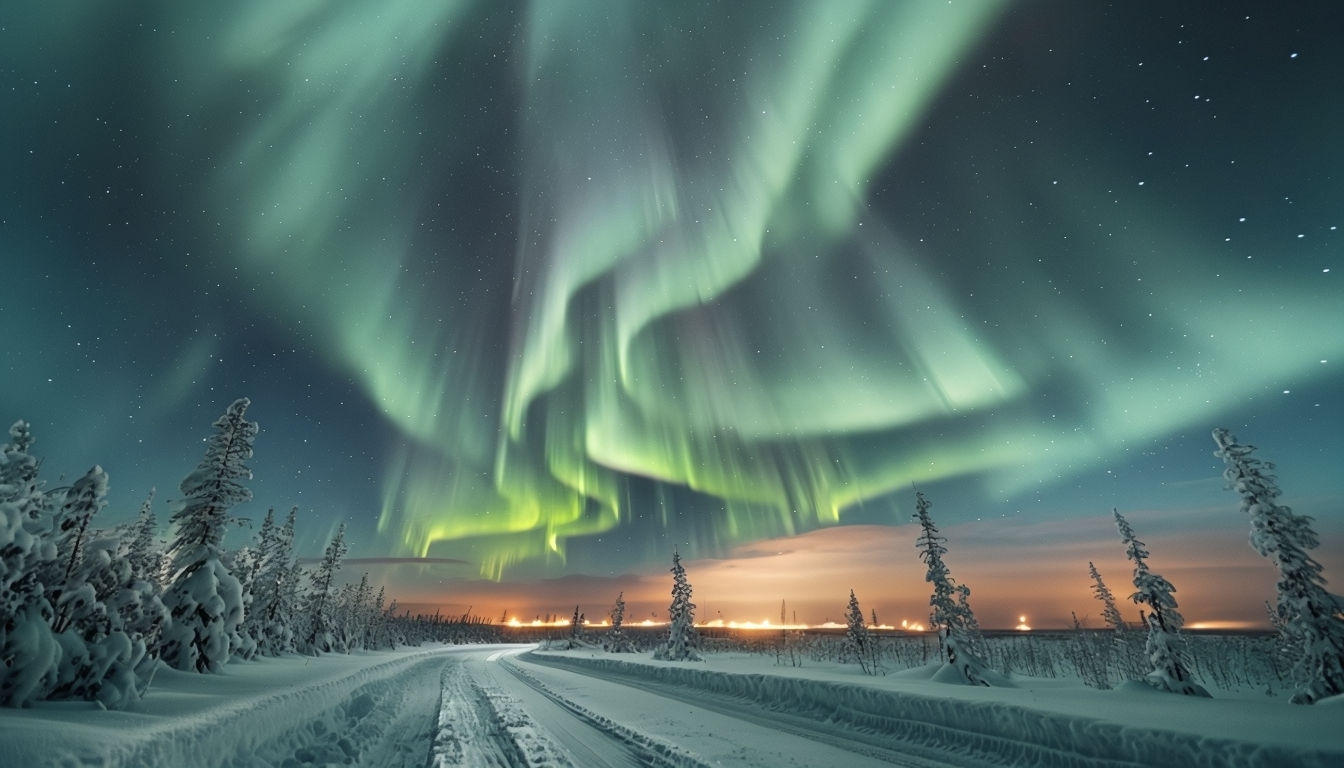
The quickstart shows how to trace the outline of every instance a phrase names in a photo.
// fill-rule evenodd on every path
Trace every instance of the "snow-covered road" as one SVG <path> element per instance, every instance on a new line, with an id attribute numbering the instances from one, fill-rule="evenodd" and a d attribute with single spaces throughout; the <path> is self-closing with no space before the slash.
<path id="1" fill-rule="evenodd" d="M 525 653 L 513 652 L 499 657 L 499 667 L 613 737 L 639 746 L 637 764 L 775 766 L 843 765 L 856 767 L 900 765 L 915 766 L 945 765 L 841 733 L 827 724 L 753 706 L 750 702 L 614 674 L 593 668 L 569 669 L 548 658 Z M 581 760 L 574 765 L 591 764 Z"/>
<path id="2" fill-rule="evenodd" d="M 518 649 L 498 650 L 488 648 L 454 654 L 442 673 L 443 693 L 431 763 L 435 766 L 482 765 L 573 766 L 577 768 L 629 766 L 807 766 L 843 764 L 857 768 L 894 765 L 926 766 L 945 764 L 916 759 L 891 749 L 840 735 L 824 725 L 785 714 L 755 709 L 746 703 L 603 673 L 565 669 Z"/>
<path id="3" fill-rule="evenodd" d="M 1060 682 L 1021 680 L 1022 687 L 997 690 L 950 685 L 910 674 L 865 680 L 849 669 L 776 669 L 757 657 L 720 655 L 699 663 L 669 663 L 594 651 L 532 653 L 530 646 L 434 646 L 311 658 L 295 656 L 228 665 L 220 675 L 199 675 L 160 669 L 149 694 L 135 711 L 102 711 L 87 702 L 41 702 L 29 710 L 0 709 L 0 766 L 194 766 L 295 768 L 310 765 L 423 766 L 669 766 L 931 766 L 1031 765 L 1104 767 L 1165 766 L 1342 766 L 1336 706 L 1301 707 L 1251 700 L 1182 700 L 1143 689 L 1105 692 L 1059 688 Z"/>
<path id="4" fill-rule="evenodd" d="M 84 702 L 43 702 L 28 710 L 0 710 L 0 766 L 275 766 L 344 765 L 424 767 L 471 766 L 550 766 L 554 767 L 655 766 L 698 768 L 702 766 L 929 765 L 840 736 L 823 724 L 791 722 L 785 714 L 756 711 L 749 704 L 656 683 L 644 684 L 609 673 L 566 669 L 527 653 L 532 646 L 442 646 L 387 653 L 268 659 L 228 666 L 222 674 L 202 676 L 162 669 L 138 711 L 102 711 Z"/>

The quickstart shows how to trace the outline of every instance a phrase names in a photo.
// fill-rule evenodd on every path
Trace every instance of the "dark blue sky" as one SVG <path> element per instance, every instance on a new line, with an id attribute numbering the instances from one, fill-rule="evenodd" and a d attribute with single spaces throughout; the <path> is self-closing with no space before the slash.
<path id="1" fill-rule="evenodd" d="M 1020 559 L 1003 532 L 1030 529 L 1039 557 L 1064 556 L 1085 578 L 1040 611 L 1057 619 L 1086 598 L 1086 559 L 1126 572 L 1110 537 L 1109 508 L 1121 507 L 1156 553 L 1216 525 L 1245 541 L 1235 498 L 1221 488 L 1209 429 L 1224 424 L 1280 465 L 1287 503 L 1318 518 L 1327 551 L 1340 551 L 1344 297 L 1340 285 L 1344 105 L 1335 97 L 1344 56 L 1329 34 L 1342 21 L 1335 4 L 1130 3 L 683 3 L 655 9 L 622 2 L 390 2 L 364 8 L 255 3 L 156 3 L 129 8 L 57 2 L 0 9 L 0 417 L 32 421 L 49 486 L 102 463 L 112 478 L 104 525 L 128 520 L 154 485 L 163 519 L 213 420 L 241 395 L 260 424 L 248 517 L 299 504 L 301 549 L 312 555 L 343 520 L 354 558 L 443 558 L 434 564 L 364 563 L 405 600 L 539 609 L 574 592 L 603 605 L 626 583 L 657 594 L 673 546 L 709 573 L 739 563 L 764 585 L 733 600 L 770 607 L 799 567 L 842 599 L 872 564 L 856 559 L 834 569 L 772 561 L 759 547 L 802 552 L 875 531 L 914 579 L 867 600 L 918 616 L 921 586 L 908 528 L 915 484 L 935 499 L 935 516 L 963 536 L 989 602 L 1001 598 L 993 565 Z M 1232 548 L 1189 571 L 1203 600 L 1255 562 Z M 1228 598 L 1204 616 L 1257 618 L 1262 595 Z"/>

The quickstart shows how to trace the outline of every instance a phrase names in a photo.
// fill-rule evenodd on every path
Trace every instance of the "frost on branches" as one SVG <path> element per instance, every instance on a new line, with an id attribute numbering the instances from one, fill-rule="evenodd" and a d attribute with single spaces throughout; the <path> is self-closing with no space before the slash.
<path id="1" fill-rule="evenodd" d="M 339 650 L 346 650 L 338 640 L 335 622 L 335 577 L 341 566 L 341 561 L 347 551 L 344 539 L 345 526 L 343 522 L 326 549 L 321 563 L 311 575 L 310 586 L 304 605 L 306 620 L 298 645 L 300 652 L 313 655 Z"/>
<path id="2" fill-rule="evenodd" d="M 250 636 L 257 642 L 259 653 L 265 656 L 275 656 L 296 650 L 292 616 L 297 610 L 298 573 L 293 552 L 293 543 L 298 507 L 292 507 L 283 527 L 276 527 L 273 508 L 269 510 L 259 531 L 256 555 L 256 571 L 252 585 L 252 604 L 244 620 Z"/>
<path id="3" fill-rule="evenodd" d="M 230 659 L 232 650 L 242 642 L 238 634 L 244 611 L 242 585 L 222 562 L 222 542 L 232 506 L 251 500 L 252 492 L 241 483 L 252 476 L 244 462 L 252 456 L 252 445 L 259 425 L 244 418 L 250 400 L 243 398 L 236 400 L 214 424 L 216 433 L 208 439 L 204 460 L 179 485 L 184 496 L 183 507 L 171 517 L 177 525 L 177 535 L 168 551 L 173 558 L 173 579 L 163 598 L 173 620 L 163 637 L 162 659 L 174 668 L 187 671 L 216 672 Z"/>
<path id="4" fill-rule="evenodd" d="M 37 576 L 39 568 L 56 559 L 56 550 L 49 537 L 43 535 L 49 522 L 41 519 L 48 502 L 37 477 L 39 461 L 28 453 L 33 440 L 28 424 L 20 419 L 9 428 L 10 442 L 0 447 L 0 662 L 0 705 L 21 707 L 43 697 L 54 684 L 61 651 L 50 625 L 53 609 Z"/>
<path id="5" fill-rule="evenodd" d="M 947 550 L 944 544 L 946 538 L 940 535 L 928 512 L 931 505 L 921 492 L 916 492 L 916 517 L 922 532 L 915 542 L 927 569 L 925 579 L 932 586 L 930 623 L 938 633 L 942 655 L 947 664 L 957 669 L 969 684 L 989 685 L 989 677 L 986 673 L 986 666 L 977 653 L 980 642 L 978 625 L 968 602 L 969 588 L 956 583 L 943 560 Z"/>
<path id="6" fill-rule="evenodd" d="M 1146 560 L 1149 555 L 1144 543 L 1137 539 L 1132 528 L 1118 510 L 1113 510 L 1114 518 L 1129 560 L 1134 564 L 1133 581 L 1136 590 L 1130 597 L 1137 604 L 1148 606 L 1149 610 L 1145 618 L 1148 628 L 1147 655 L 1152 668 L 1144 680 L 1159 690 L 1187 695 L 1209 697 L 1208 691 L 1193 681 L 1185 655 L 1184 643 L 1178 634 L 1184 623 L 1173 594 L 1176 590 L 1169 581 L 1149 569 Z"/>
<path id="7" fill-rule="evenodd" d="M 1212 432 L 1219 449 L 1214 453 L 1227 464 L 1223 475 L 1229 488 L 1240 495 L 1251 525 L 1250 544 L 1255 551 L 1273 561 L 1278 570 L 1276 617 L 1284 645 L 1295 657 L 1293 670 L 1296 689 L 1292 699 L 1296 703 L 1311 704 L 1344 691 L 1344 604 L 1326 590 L 1321 564 L 1307 553 L 1319 545 L 1319 539 L 1312 526 L 1313 518 L 1295 513 L 1289 507 L 1275 502 L 1280 493 L 1272 464 L 1253 457 L 1254 446 L 1239 444 L 1227 429 L 1219 428 Z"/>
<path id="8" fill-rule="evenodd" d="M 875 641 L 865 623 L 864 616 L 854 591 L 851 589 L 849 601 L 846 612 L 847 622 L 847 629 L 844 647 L 846 656 L 857 660 L 865 674 L 874 675 L 879 673 Z"/>
<path id="9" fill-rule="evenodd" d="M 634 650 L 631 641 L 625 634 L 623 627 L 624 617 L 626 605 L 621 591 L 610 613 L 610 628 L 606 634 L 603 642 L 604 650 L 615 653 L 628 653 Z"/>
<path id="10" fill-rule="evenodd" d="M 669 634 L 667 640 L 656 648 L 653 655 L 654 659 L 676 661 L 702 661 L 698 654 L 699 638 L 694 626 L 694 614 L 695 604 L 691 602 L 692 588 L 688 581 L 678 553 L 674 551 L 672 572 L 673 576 L 672 600 L 669 609 Z"/>

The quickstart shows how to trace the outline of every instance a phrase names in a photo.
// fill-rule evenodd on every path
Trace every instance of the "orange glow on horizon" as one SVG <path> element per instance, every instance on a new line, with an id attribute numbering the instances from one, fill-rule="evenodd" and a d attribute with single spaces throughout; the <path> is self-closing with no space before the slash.
<path id="1" fill-rule="evenodd" d="M 1186 629 L 1197 630 L 1246 630 L 1265 629 L 1263 625 L 1248 621 L 1224 620 L 1204 620 L 1190 623 L 1186 625 Z"/>
<path id="2" fill-rule="evenodd" d="M 704 629 L 723 628 L 736 630 L 759 631 L 800 631 L 816 629 L 846 629 L 847 625 L 831 621 L 818 624 L 796 623 L 787 623 L 783 624 L 765 619 L 758 621 L 744 621 L 715 619 L 708 621 L 694 623 L 696 627 Z M 501 622 L 507 626 L 513 628 L 565 628 L 571 626 L 571 620 L 562 618 L 547 622 L 538 619 L 524 621 L 515 616 Z M 926 632 L 926 627 L 920 623 L 903 620 L 899 627 L 887 624 L 866 624 L 868 630 L 885 631 L 902 630 L 912 632 Z M 645 619 L 626 625 L 640 627 L 657 627 L 666 626 L 668 622 Z M 587 621 L 582 622 L 585 627 L 600 628 L 610 628 L 610 622 L 607 618 L 599 622 Z"/>

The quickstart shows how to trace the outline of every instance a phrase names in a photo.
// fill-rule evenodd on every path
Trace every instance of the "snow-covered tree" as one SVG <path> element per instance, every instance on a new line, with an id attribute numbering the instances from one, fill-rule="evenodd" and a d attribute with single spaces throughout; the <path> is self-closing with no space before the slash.
<path id="1" fill-rule="evenodd" d="M 1104 582 L 1102 577 L 1092 561 L 1088 561 L 1089 573 L 1093 581 L 1092 591 L 1094 595 L 1103 605 L 1102 617 L 1108 626 L 1117 632 L 1125 632 L 1127 627 L 1112 592 Z"/>
<path id="2" fill-rule="evenodd" d="M 43 578 L 53 609 L 52 629 L 63 650 L 58 675 L 48 697 L 95 700 L 110 708 L 120 708 L 139 700 L 148 684 L 154 660 L 147 659 L 144 639 L 128 634 L 114 603 L 123 581 L 129 578 L 131 567 L 119 554 L 119 540 L 90 527 L 93 517 L 104 507 L 109 480 L 101 467 L 95 466 L 70 486 L 56 516 L 55 535 L 59 554 Z"/>
<path id="3" fill-rule="evenodd" d="M 119 575 L 120 582 L 116 594 L 109 602 L 109 607 L 118 614 L 128 635 L 144 640 L 149 658 L 158 659 L 161 632 L 170 620 L 168 611 L 162 601 L 162 589 L 158 580 L 164 558 L 156 539 L 155 518 L 152 507 L 154 491 L 143 502 L 136 520 L 124 532 L 118 541 L 118 559 L 125 564 L 125 571 Z"/>
<path id="4" fill-rule="evenodd" d="M 960 587 L 952 577 L 943 557 L 947 554 L 946 539 L 939 532 L 928 511 L 931 505 L 922 492 L 916 492 L 916 517 L 922 530 L 915 544 L 926 567 L 925 580 L 934 588 L 929 602 L 931 628 L 938 632 L 942 657 L 949 664 L 961 670 L 967 681 L 977 685 L 988 685 L 984 662 L 977 655 L 978 625 L 968 603 L 969 588 Z"/>
<path id="5" fill-rule="evenodd" d="M 655 659 L 677 661 L 698 661 L 702 660 L 697 651 L 699 644 L 699 638 L 694 625 L 694 616 L 695 604 L 691 601 L 692 591 L 678 552 L 674 551 L 672 572 L 673 576 L 672 598 L 669 610 L 669 633 L 666 641 L 656 648 L 653 655 Z"/>
<path id="6" fill-rule="evenodd" d="M 981 629 L 969 603 L 971 592 L 970 588 L 962 583 L 957 583 L 955 589 L 957 596 L 957 608 L 960 622 L 970 649 L 977 654 L 983 654 L 985 646 Z"/>
<path id="7" fill-rule="evenodd" d="M 133 577 L 154 581 L 162 569 L 163 554 L 156 537 L 157 522 L 153 509 L 155 490 L 151 489 L 140 509 L 135 522 L 131 524 L 124 538 L 125 556 L 131 565 Z"/>
<path id="8" fill-rule="evenodd" d="M 960 641 L 959 645 L 963 648 L 969 647 L 970 628 L 968 619 L 974 619 L 966 599 L 969 595 L 969 589 L 962 590 L 953 578 L 943 558 L 947 553 L 945 537 L 940 534 L 929 513 L 931 505 L 922 492 L 916 492 L 916 518 L 922 530 L 915 543 L 926 568 L 925 580 L 934 588 L 929 603 L 931 610 L 930 617 L 931 629 L 946 630 L 945 634 Z M 944 645 L 943 652 L 946 662 L 955 663 L 955 658 L 949 655 L 949 649 Z"/>
<path id="9" fill-rule="evenodd" d="M 0 705 L 22 707 L 45 696 L 55 684 L 61 655 L 61 647 L 50 627 L 54 612 L 37 573 L 57 560 L 57 552 L 49 534 L 48 521 L 42 518 L 49 502 L 38 478 L 39 461 L 28 452 L 33 441 L 28 423 L 21 420 L 9 427 L 10 442 L 0 446 Z"/>
<path id="10" fill-rule="evenodd" d="M 939 533 L 928 512 L 930 504 L 921 492 L 916 493 L 916 518 L 921 527 L 921 533 L 915 543 L 926 566 L 925 580 L 934 587 L 930 600 L 930 627 L 935 630 L 950 629 L 956 620 L 957 613 L 955 584 L 942 557 L 948 552 L 945 546 L 946 538 Z M 947 656 L 947 649 L 944 644 L 943 651 L 945 661 L 955 661 Z"/>
<path id="11" fill-rule="evenodd" d="M 258 555 L 253 547 L 245 546 L 239 549 L 223 553 L 221 560 L 224 566 L 238 580 L 243 619 L 230 639 L 230 657 L 246 660 L 254 659 L 258 651 L 258 645 L 247 618 L 252 609 L 253 597 L 252 590 L 259 565 Z"/>
<path id="12" fill-rule="evenodd" d="M 1092 590 L 1094 595 L 1102 604 L 1102 617 L 1105 622 L 1115 633 L 1112 637 L 1112 647 L 1118 656 L 1124 674 L 1135 677 L 1145 674 L 1135 634 L 1127 631 L 1128 627 L 1121 613 L 1113 593 L 1105 583 L 1093 562 L 1089 561 L 1089 573 L 1093 581 Z"/>
<path id="13" fill-rule="evenodd" d="M 1253 549 L 1273 562 L 1278 570 L 1276 611 L 1285 644 L 1295 656 L 1293 672 L 1296 688 L 1292 702 L 1307 704 L 1344 693 L 1344 601 L 1326 590 L 1321 564 L 1307 553 L 1320 544 L 1310 517 L 1298 514 L 1275 500 L 1281 495 L 1273 465 L 1252 456 L 1254 446 L 1240 444 L 1228 430 L 1219 427 L 1212 432 L 1218 449 L 1215 455 L 1225 460 L 1226 468 L 1223 475 L 1230 488 L 1240 495 L 1251 526 L 1250 542 Z"/>
<path id="14" fill-rule="evenodd" d="M 864 616 L 854 591 L 852 588 L 846 613 L 847 627 L 844 649 L 847 656 L 856 660 L 865 674 L 877 674 L 878 670 L 875 641 L 864 621 Z"/>
<path id="15" fill-rule="evenodd" d="M 368 573 L 364 572 L 358 584 L 344 584 L 339 591 L 334 612 L 333 624 L 334 644 L 335 648 L 348 652 L 364 648 L 367 629 L 372 619 L 373 595 Z"/>
<path id="16" fill-rule="evenodd" d="M 273 512 L 269 511 L 259 533 L 258 571 L 254 582 L 252 612 L 248 618 L 254 621 L 253 637 L 257 640 L 259 652 L 264 655 L 275 656 L 295 650 L 295 614 L 298 609 L 297 587 L 299 574 L 293 551 L 293 542 L 296 525 L 297 507 L 291 507 L 283 527 L 275 527 Z"/>
<path id="17" fill-rule="evenodd" d="M 1145 678 L 1146 682 L 1160 690 L 1188 695 L 1208 697 L 1207 691 L 1192 679 L 1186 657 L 1184 643 L 1179 633 L 1183 625 L 1183 618 L 1173 595 L 1176 590 L 1170 582 L 1149 568 L 1146 560 L 1150 555 L 1144 543 L 1137 539 L 1131 526 L 1117 510 L 1113 510 L 1115 521 L 1128 558 L 1134 564 L 1133 581 L 1136 591 L 1130 596 L 1134 603 L 1149 607 L 1145 619 L 1148 629 L 1146 650 L 1151 669 Z"/>
<path id="18" fill-rule="evenodd" d="M 255 542 L 250 548 L 250 554 L 248 558 L 249 572 L 246 576 L 235 570 L 244 589 L 246 602 L 243 623 L 239 632 L 249 637 L 257 644 L 257 652 L 261 653 L 265 622 L 264 612 L 261 608 L 263 599 L 273 586 L 267 583 L 263 571 L 272 551 L 278 543 L 279 531 L 275 521 L 274 507 L 270 507 L 267 511 L 257 534 Z"/>
<path id="19" fill-rule="evenodd" d="M 607 632 L 604 641 L 604 649 L 609 652 L 618 653 L 632 652 L 633 648 L 630 640 L 625 634 L 623 627 L 624 617 L 626 607 L 622 591 L 618 596 L 610 613 L 610 628 Z"/>
<path id="20" fill-rule="evenodd" d="M 105 607 L 94 598 L 93 589 L 83 577 L 81 566 L 92 519 L 105 505 L 108 486 L 107 474 L 96 465 L 70 487 L 56 516 L 54 534 L 58 557 L 42 576 L 47 595 L 55 610 L 52 630 L 59 635 L 77 621 L 86 622 L 99 620 L 99 615 L 105 613 Z"/>
<path id="21" fill-rule="evenodd" d="M 341 565 L 341 561 L 347 550 L 344 540 L 345 524 L 341 523 L 326 549 L 322 560 L 311 575 L 310 586 L 304 602 L 305 632 L 299 644 L 299 651 L 310 654 L 329 652 L 337 649 L 337 640 L 334 630 L 334 608 L 335 576 Z"/>
<path id="22" fill-rule="evenodd" d="M 232 649 L 241 643 L 237 630 L 243 619 L 243 596 L 240 582 L 223 564 L 222 543 L 231 508 L 252 498 L 251 492 L 242 482 L 252 477 L 244 462 L 251 457 L 258 424 L 244 419 L 250 400 L 243 398 L 236 400 L 214 424 L 216 432 L 207 441 L 204 460 L 179 485 L 185 500 L 172 519 L 178 528 L 168 553 L 172 558 L 173 578 L 163 598 L 173 620 L 163 635 L 161 658 L 175 669 L 215 672 L 229 661 Z"/>

